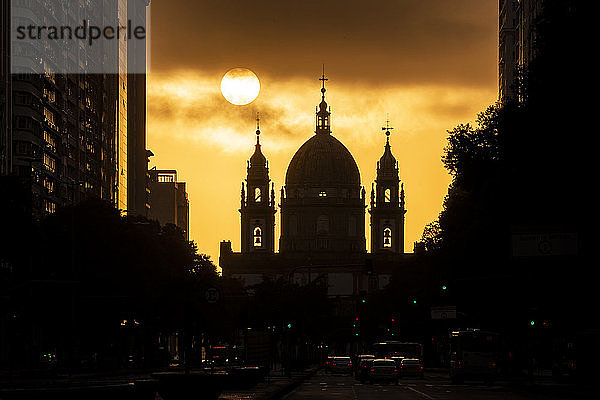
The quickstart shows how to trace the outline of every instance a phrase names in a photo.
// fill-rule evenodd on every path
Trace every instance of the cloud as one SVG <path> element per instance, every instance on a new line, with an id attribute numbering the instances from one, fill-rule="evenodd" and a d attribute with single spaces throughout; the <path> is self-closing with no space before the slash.
<path id="1" fill-rule="evenodd" d="M 240 66 L 252 68 L 279 79 L 290 79 L 318 74 L 321 63 L 325 63 L 329 72 L 335 75 L 339 81 L 359 81 L 377 85 L 400 84 L 435 84 L 481 86 L 495 80 L 497 43 L 497 2 L 476 0 L 371 0 L 340 0 L 332 1 L 314 0 L 292 1 L 261 0 L 257 1 L 237 0 L 210 0 L 198 2 L 171 0 L 167 2 L 152 2 L 151 45 L 153 55 L 152 64 L 155 71 L 170 71 L 184 68 L 193 69 L 199 68 L 214 72 Z"/>
<path id="2" fill-rule="evenodd" d="M 223 98 L 212 75 L 199 72 L 182 71 L 178 73 L 152 75 L 149 88 L 149 111 L 151 132 L 155 135 L 168 135 L 183 141 L 201 142 L 226 152 L 247 151 L 255 141 L 255 115 L 260 112 L 264 146 L 272 151 L 289 150 L 311 136 L 314 129 L 314 110 L 320 99 L 318 82 L 299 79 L 278 81 L 266 76 L 262 93 L 256 101 L 247 106 L 236 106 L 229 103 Z M 410 135 L 421 134 L 456 116 L 463 116 L 472 109 L 473 100 L 489 97 L 489 90 L 448 86 L 379 87 L 362 84 L 347 85 L 337 83 L 329 85 L 327 100 L 332 107 L 332 127 L 335 133 L 353 141 L 374 140 L 381 134 L 380 129 L 388 113 L 399 134 Z"/>

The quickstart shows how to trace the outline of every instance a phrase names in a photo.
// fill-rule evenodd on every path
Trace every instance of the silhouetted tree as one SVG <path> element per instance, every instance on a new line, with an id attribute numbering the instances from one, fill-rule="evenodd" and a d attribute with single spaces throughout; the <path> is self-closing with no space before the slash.
<path id="1" fill-rule="evenodd" d="M 536 23 L 534 59 L 521 74 L 519 90 L 521 101 L 491 106 L 479 114 L 474 125 L 462 124 L 449 131 L 448 143 L 441 161 L 453 177 L 438 220 L 426 226 L 423 237 L 435 275 L 448 276 L 453 282 L 453 301 L 488 323 L 507 328 L 507 320 L 519 324 L 519 319 L 528 312 L 546 313 L 572 321 L 587 306 L 582 294 L 592 289 L 579 257 L 566 262 L 555 259 L 519 260 L 511 257 L 512 234 L 524 229 L 542 233 L 547 231 L 578 232 L 582 252 L 586 242 L 585 221 L 591 209 L 585 183 L 591 181 L 591 168 L 584 163 L 594 158 L 586 148 L 589 129 L 586 124 L 593 114 L 584 94 L 591 78 L 585 57 L 588 52 L 584 27 L 585 1 L 544 1 L 543 10 Z M 561 312 L 566 304 L 570 304 L 571 316 Z M 556 294 L 562 290 L 563 303 L 557 302 Z"/>

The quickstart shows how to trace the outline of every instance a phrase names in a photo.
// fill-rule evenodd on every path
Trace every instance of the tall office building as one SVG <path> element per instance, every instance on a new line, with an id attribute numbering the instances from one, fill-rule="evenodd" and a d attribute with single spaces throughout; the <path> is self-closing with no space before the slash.
<path id="1" fill-rule="evenodd" d="M 119 40 L 112 43 L 86 47 L 81 41 L 73 41 L 70 47 L 58 41 L 52 52 L 39 47 L 49 42 L 27 43 L 11 52 L 10 24 L 10 2 L 2 2 L 1 62 L 2 78 L 0 85 L 0 174 L 18 176 L 30 188 L 32 213 L 36 218 L 54 212 L 60 206 L 72 204 L 91 197 L 107 200 L 126 213 L 138 197 L 147 204 L 147 153 L 145 147 L 145 73 L 140 73 L 139 62 L 143 63 L 145 72 L 145 48 L 129 51 L 128 46 L 136 41 Z M 70 2 L 44 2 L 33 0 L 22 6 L 30 20 L 25 22 L 38 25 L 77 26 L 90 15 L 95 15 L 106 26 L 142 15 L 144 23 L 148 0 L 115 0 L 99 4 L 81 1 L 75 6 Z M 98 59 L 110 60 L 116 73 L 88 73 L 88 69 L 98 65 Z M 45 73 L 40 74 L 33 65 L 29 74 L 22 68 L 28 62 L 43 65 Z M 12 53 L 21 68 L 18 74 L 9 75 Z M 134 207 L 134 214 L 147 215 L 144 203 L 140 208 Z M 138 64 L 135 70 L 138 74 L 132 77 L 128 67 L 134 61 Z M 82 73 L 55 74 L 61 67 L 71 71 L 78 70 Z M 130 172 L 131 168 L 135 172 L 142 169 L 141 177 Z M 142 53 L 143 59 L 134 59 Z"/>
<path id="2" fill-rule="evenodd" d="M 127 76 L 128 100 L 127 107 L 127 135 L 128 159 L 127 208 L 129 214 L 149 217 L 149 179 L 148 168 L 149 158 L 154 154 L 146 149 L 147 89 L 146 73 L 141 73 L 137 67 L 135 73 L 130 72 Z M 147 7 L 151 2 L 148 0 L 129 1 L 128 14 L 137 22 L 147 26 Z M 134 41 L 129 44 L 128 58 L 129 64 L 138 63 L 140 59 L 146 60 L 147 56 L 145 42 Z M 144 71 L 146 70 L 144 61 Z"/>
<path id="3" fill-rule="evenodd" d="M 542 10 L 544 0 L 499 0 L 499 52 L 498 56 L 499 64 L 498 76 L 499 100 L 503 103 L 513 100 L 518 100 L 517 79 L 520 72 L 526 71 L 528 65 L 534 57 L 535 25 L 537 17 Z"/>
<path id="4" fill-rule="evenodd" d="M 10 106 L 12 103 L 10 100 L 11 87 L 9 50 L 10 36 L 6 27 L 10 26 L 9 5 L 9 1 L 3 1 L 0 5 L 0 25 L 3 29 L 0 29 L 0 176 L 8 174 L 10 170 L 10 154 L 11 150 L 10 141 L 11 111 Z"/>
<path id="5" fill-rule="evenodd" d="M 162 224 L 173 224 L 178 226 L 184 231 L 186 240 L 189 240 L 189 202 L 185 182 L 178 182 L 176 170 L 158 170 L 154 168 L 149 171 L 150 181 L 150 218 L 158 220 Z"/>

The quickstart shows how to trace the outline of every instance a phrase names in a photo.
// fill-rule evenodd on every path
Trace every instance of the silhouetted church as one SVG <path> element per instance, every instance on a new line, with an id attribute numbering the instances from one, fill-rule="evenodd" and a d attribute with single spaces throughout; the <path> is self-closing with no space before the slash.
<path id="1" fill-rule="evenodd" d="M 277 209 L 274 184 L 270 181 L 268 163 L 260 148 L 260 128 L 257 123 L 257 141 L 254 153 L 248 162 L 246 184 L 242 183 L 240 212 L 241 216 L 241 252 L 233 253 L 230 241 L 221 242 L 219 263 L 224 275 L 241 279 L 248 285 L 259 283 L 265 276 L 287 278 L 303 285 L 316 280 L 328 287 L 331 296 L 345 296 L 379 289 L 387 284 L 393 267 L 411 257 L 404 254 L 404 218 L 405 212 L 404 189 L 400 182 L 398 164 L 392 153 L 389 141 L 390 127 L 386 127 L 387 142 L 382 156 L 377 164 L 377 178 L 372 187 L 370 199 L 371 253 L 366 250 L 365 226 L 366 192 L 361 182 L 359 169 L 351 153 L 331 132 L 331 111 L 325 99 L 325 76 L 323 75 L 322 99 L 316 111 L 316 133 L 297 150 L 288 167 L 285 185 L 280 191 L 281 231 L 279 253 L 275 253 L 275 217 Z"/>

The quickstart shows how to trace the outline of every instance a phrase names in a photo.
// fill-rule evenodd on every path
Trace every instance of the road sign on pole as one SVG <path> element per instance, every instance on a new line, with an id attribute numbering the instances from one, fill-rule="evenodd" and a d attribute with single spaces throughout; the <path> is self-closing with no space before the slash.
<path id="1" fill-rule="evenodd" d="M 208 288 L 205 293 L 205 297 L 206 301 L 210 304 L 214 304 L 218 302 L 220 298 L 220 292 L 215 288 Z"/>

